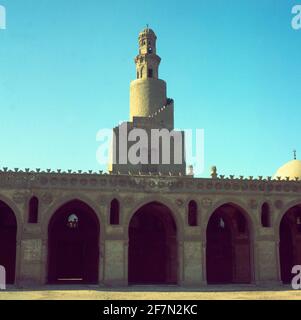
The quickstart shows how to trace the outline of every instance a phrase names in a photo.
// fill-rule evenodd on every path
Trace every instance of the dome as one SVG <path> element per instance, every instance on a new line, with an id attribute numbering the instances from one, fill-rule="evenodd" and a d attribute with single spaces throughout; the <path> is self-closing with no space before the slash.
<path id="1" fill-rule="evenodd" d="M 299 160 L 291 160 L 278 169 L 274 176 L 274 179 L 277 179 L 277 177 L 281 177 L 281 179 L 285 179 L 289 176 L 290 180 L 295 180 L 296 177 L 300 179 L 301 181 L 301 161 Z"/>

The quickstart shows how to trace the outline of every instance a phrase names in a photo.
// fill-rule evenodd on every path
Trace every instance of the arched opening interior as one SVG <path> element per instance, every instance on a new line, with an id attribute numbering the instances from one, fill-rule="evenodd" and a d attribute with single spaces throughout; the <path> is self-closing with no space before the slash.
<path id="1" fill-rule="evenodd" d="M 39 202 L 37 197 L 32 197 L 29 202 L 28 222 L 29 223 L 37 223 L 38 221 L 38 216 Z"/>
<path id="2" fill-rule="evenodd" d="M 231 204 L 225 204 L 215 210 L 209 220 L 206 233 L 207 240 L 206 255 L 206 261 L 207 283 L 212 284 L 251 283 L 251 268 L 250 245 L 250 230 L 247 219 L 241 209 Z"/>
<path id="3" fill-rule="evenodd" d="M 110 209 L 110 224 L 113 225 L 118 225 L 119 223 L 119 214 L 120 216 L 119 210 L 120 212 L 119 205 L 119 201 L 117 199 L 113 199 L 111 202 Z"/>
<path id="4" fill-rule="evenodd" d="M 16 258 L 16 247 L 17 227 L 17 223 L 15 215 L 13 211 L 7 204 L 0 200 L 0 264 L 5 268 L 6 274 L 6 284 L 14 284 L 15 280 Z"/>
<path id="5" fill-rule="evenodd" d="M 77 200 L 73 200 L 60 207 L 54 214 L 49 224 L 48 231 L 48 283 L 98 283 L 99 252 L 99 238 L 100 228 L 98 219 L 96 214 L 88 205 L 81 201 Z"/>
<path id="6" fill-rule="evenodd" d="M 178 266 L 177 259 L 177 228 L 172 213 L 169 208 L 162 204 L 157 202 L 151 202 L 138 210 L 133 216 L 130 222 L 129 227 L 128 275 L 129 284 L 177 284 L 177 270 Z"/>
<path id="7" fill-rule="evenodd" d="M 191 226 L 197 226 L 198 224 L 198 210 L 196 201 L 192 200 L 191 200 L 188 205 L 188 225 Z"/>
<path id="8" fill-rule="evenodd" d="M 270 221 L 270 209 L 268 203 L 264 203 L 262 206 L 261 211 L 261 221 L 262 227 L 270 227 L 271 222 Z"/>
<path id="9" fill-rule="evenodd" d="M 280 223 L 280 243 L 279 247 L 281 279 L 283 283 L 290 283 L 294 274 L 292 274 L 292 266 L 301 264 L 301 205 L 298 206 L 295 206 L 287 211 L 283 217 Z"/>

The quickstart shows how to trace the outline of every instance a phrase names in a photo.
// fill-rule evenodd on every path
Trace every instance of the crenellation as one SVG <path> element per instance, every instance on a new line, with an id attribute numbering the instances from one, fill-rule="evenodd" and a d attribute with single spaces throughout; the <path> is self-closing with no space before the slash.
<path id="1" fill-rule="evenodd" d="M 151 172 L 147 174 L 137 173 L 123 174 L 119 173 L 115 174 L 96 173 L 91 170 L 87 172 L 79 171 L 64 172 L 60 171 L 51 171 L 50 168 L 47 172 L 39 171 L 35 171 L 25 172 L 20 170 L 16 171 L 14 170 L 0 171 L 0 185 L 13 187 L 17 185 L 21 187 L 25 186 L 49 188 L 64 187 L 68 186 L 72 188 L 81 185 L 85 188 L 90 189 L 99 188 L 102 184 L 100 178 L 101 177 L 107 181 L 111 181 L 123 188 L 133 188 L 133 181 L 141 180 L 147 183 L 148 179 L 156 179 L 158 182 L 167 181 L 173 186 L 173 190 L 183 190 L 186 188 L 184 184 L 175 188 L 176 182 L 185 181 L 189 182 L 189 189 L 196 192 L 201 189 L 205 190 L 220 191 L 233 190 L 233 192 L 267 192 L 271 193 L 291 192 L 295 193 L 301 191 L 301 181 L 298 179 L 293 180 L 283 179 L 270 180 L 266 179 L 243 178 L 242 176 L 236 178 L 232 175 L 228 177 L 221 175 L 215 181 L 212 185 L 212 178 L 202 178 L 186 176 L 181 176 L 179 172 L 177 175 L 170 172 L 168 176 L 160 174 L 160 172 L 155 173 Z M 118 179 L 118 177 L 124 177 L 123 184 Z M 202 184 L 206 188 L 199 188 Z"/>

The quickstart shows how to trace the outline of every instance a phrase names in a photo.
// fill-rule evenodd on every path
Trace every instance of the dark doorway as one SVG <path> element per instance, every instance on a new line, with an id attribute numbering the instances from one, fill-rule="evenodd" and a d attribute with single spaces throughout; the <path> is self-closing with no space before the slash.
<path id="1" fill-rule="evenodd" d="M 177 284 L 177 228 L 171 212 L 166 206 L 157 202 L 153 202 L 144 206 L 137 211 L 131 219 L 129 227 L 128 278 L 129 284 Z"/>
<path id="2" fill-rule="evenodd" d="M 301 265 L 301 206 L 295 206 L 286 212 L 281 221 L 280 226 L 280 243 L 279 247 L 280 261 L 281 279 L 283 283 L 291 283 L 292 277 L 295 275 L 291 273 L 293 265 Z"/>
<path id="3" fill-rule="evenodd" d="M 74 200 L 62 206 L 53 216 L 49 224 L 48 233 L 49 238 L 48 243 L 48 283 L 98 283 L 99 247 L 99 222 L 95 213 L 88 205 L 83 202 L 78 200 Z"/>
<path id="4" fill-rule="evenodd" d="M 206 261 L 207 283 L 212 284 L 248 283 L 250 283 L 251 279 L 250 252 L 250 241 L 248 224 L 244 214 L 236 206 L 229 204 L 225 204 L 217 209 L 212 215 L 208 223 L 206 234 L 207 239 L 206 256 Z"/>
<path id="5" fill-rule="evenodd" d="M 232 283 L 232 270 L 233 266 L 232 255 L 232 237 L 230 227 L 220 216 L 216 214 L 210 220 L 207 230 L 207 279 L 208 283 Z"/>
<path id="6" fill-rule="evenodd" d="M 15 215 L 12 209 L 7 205 L 4 202 L 0 201 L 0 265 L 4 266 L 6 271 L 6 284 L 14 284 L 15 280 L 16 256 L 16 245 L 17 227 L 17 223 Z"/>

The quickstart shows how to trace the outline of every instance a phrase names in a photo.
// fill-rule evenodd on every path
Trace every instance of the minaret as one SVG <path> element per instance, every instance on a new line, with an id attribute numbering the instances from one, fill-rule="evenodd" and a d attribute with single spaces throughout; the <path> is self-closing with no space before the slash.
<path id="1" fill-rule="evenodd" d="M 109 171 L 113 173 L 132 174 L 146 174 L 153 173 L 163 175 L 186 175 L 186 170 L 184 140 L 184 131 L 174 131 L 174 103 L 173 99 L 167 98 L 166 87 L 166 82 L 159 78 L 159 66 L 162 59 L 157 55 L 156 44 L 157 38 L 153 30 L 146 27 L 139 35 L 139 54 L 135 57 L 136 73 L 136 79 L 131 82 L 130 87 L 130 121 L 125 122 L 114 128 L 115 137 L 112 147 L 112 163 L 109 164 Z M 135 141 L 128 139 L 130 131 L 136 128 L 143 129 L 142 131 L 147 134 L 146 142 L 139 139 Z M 139 155 L 140 159 L 130 162 L 128 154 L 134 145 L 135 155 Z M 152 136 L 155 130 L 157 140 Z M 177 135 L 177 139 L 173 138 Z"/>
<path id="2" fill-rule="evenodd" d="M 161 59 L 156 53 L 156 42 L 157 38 L 153 30 L 147 28 L 147 29 L 143 30 L 139 35 L 139 54 L 136 56 L 135 61 L 137 73 L 137 79 L 144 79 L 151 78 L 158 79 L 158 70 Z"/>
<path id="3" fill-rule="evenodd" d="M 162 107 L 167 105 L 166 82 L 159 79 L 159 66 L 161 59 L 156 53 L 156 43 L 157 37 L 152 29 L 146 28 L 139 35 L 139 54 L 135 57 L 136 71 L 136 75 L 137 79 L 131 82 L 130 87 L 130 121 L 132 121 L 134 117 L 150 117 Z"/>

